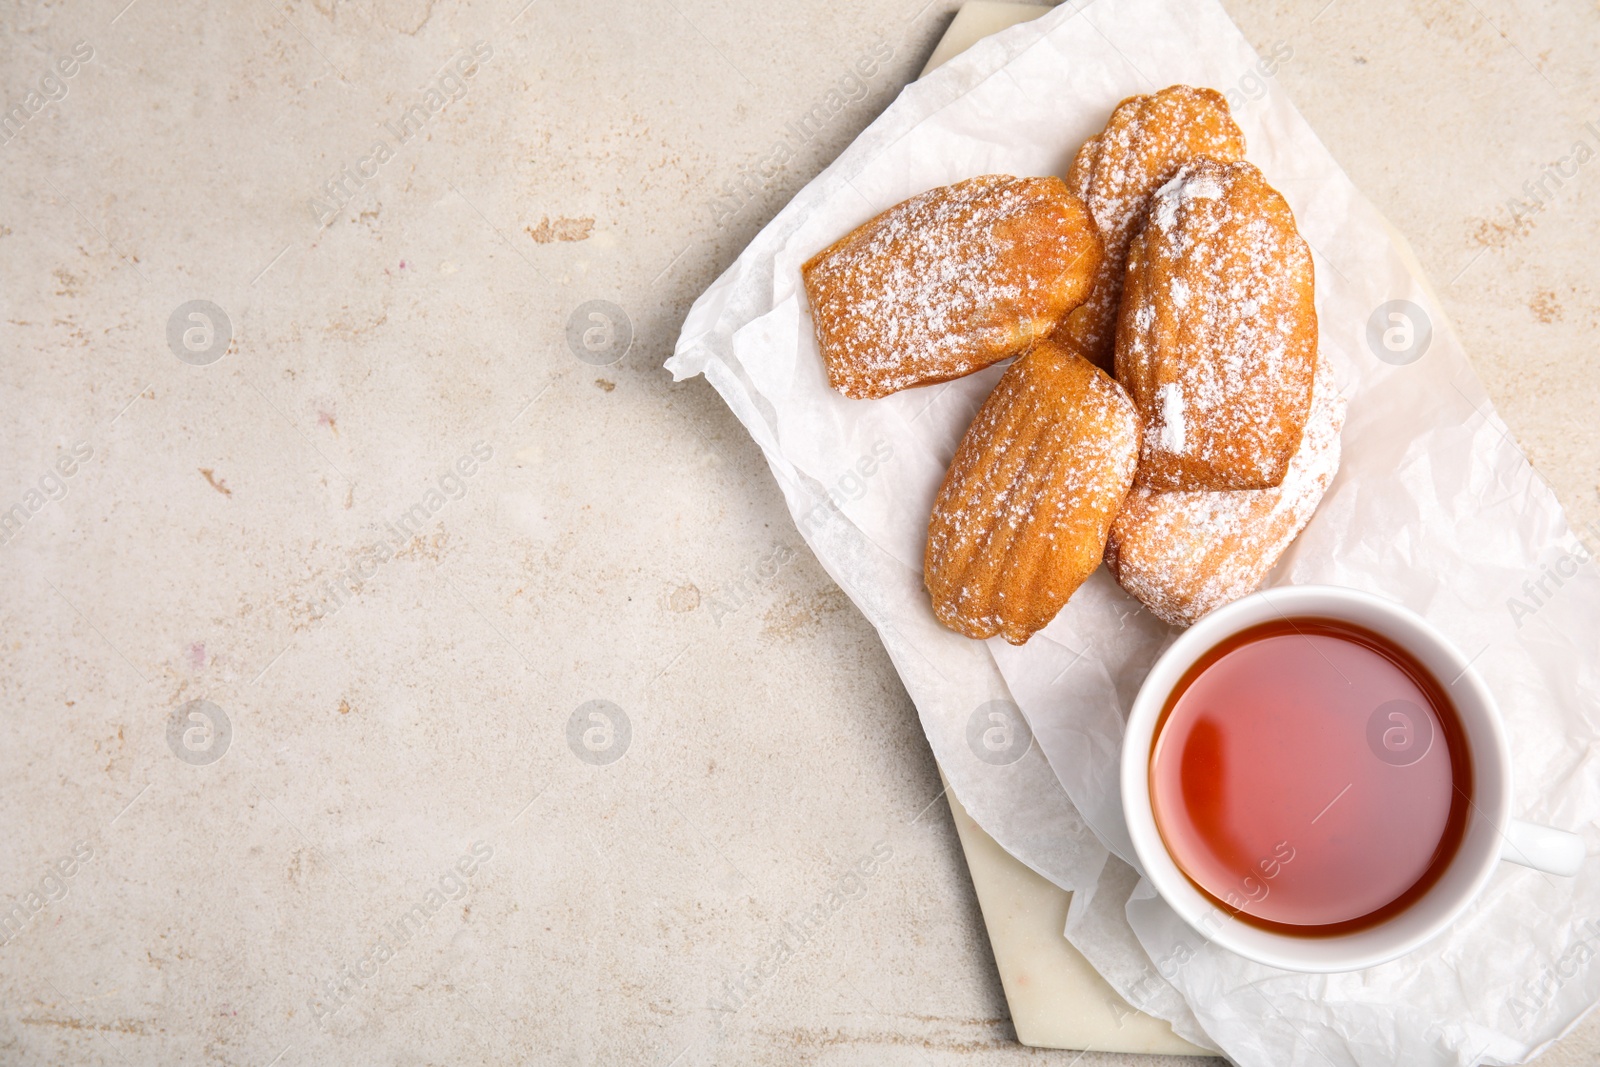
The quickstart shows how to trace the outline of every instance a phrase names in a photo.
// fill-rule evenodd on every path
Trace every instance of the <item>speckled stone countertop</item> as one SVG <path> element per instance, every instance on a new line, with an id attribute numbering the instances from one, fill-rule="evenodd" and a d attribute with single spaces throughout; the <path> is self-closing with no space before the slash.
<path id="1" fill-rule="evenodd" d="M 688 305 L 768 218 L 914 78 L 949 20 L 955 0 L 763 9 L 704 0 L 200 4 L 91 0 L 14 6 L 0 16 L 1 497 L 0 895 L 16 902 L 0 943 L 0 1061 L 8 1064 L 853 1063 L 1150 1062 L 1127 1056 L 1037 1052 L 1016 1046 L 952 823 L 914 713 L 873 633 L 804 549 L 757 450 L 703 380 L 674 387 L 661 369 Z M 1600 239 L 1600 8 L 1583 4 L 1232 1 L 1228 8 L 1258 49 L 1291 52 L 1276 75 L 1355 181 L 1413 243 L 1519 444 L 1579 522 L 1600 525 L 1596 249 Z M 1600 1024 L 1585 1023 L 1540 1061 L 1576 1065 L 1600 1058 Z"/>

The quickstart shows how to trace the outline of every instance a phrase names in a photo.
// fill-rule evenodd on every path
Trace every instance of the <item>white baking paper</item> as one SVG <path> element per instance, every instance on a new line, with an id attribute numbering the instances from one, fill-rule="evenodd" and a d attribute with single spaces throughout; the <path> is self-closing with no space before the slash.
<path id="1" fill-rule="evenodd" d="M 780 213 L 694 305 L 668 367 L 678 379 L 704 373 L 762 448 L 806 542 L 878 631 L 916 705 L 933 751 L 968 812 L 1012 854 L 1075 895 L 1065 934 L 1128 1001 L 1244 1066 L 1520 1063 L 1566 1030 L 1600 997 L 1600 897 L 1592 862 L 1577 879 L 1559 879 L 1503 864 L 1482 900 L 1445 936 L 1399 962 L 1347 975 L 1303 976 L 1252 964 L 1205 942 L 1160 902 L 1135 870 L 1118 800 L 1117 771 L 1124 716 L 1149 664 L 1175 636 L 1099 571 L 1028 645 L 969 641 L 940 627 L 921 583 L 926 522 L 948 458 L 1002 369 L 873 401 L 851 401 L 828 388 L 800 285 L 803 260 L 875 213 L 931 187 L 986 173 L 1058 174 L 1121 98 L 1181 82 L 1229 91 L 1253 161 L 1287 198 L 1315 255 L 1321 342 L 1349 400 L 1342 469 L 1317 515 L 1268 583 L 1337 583 L 1391 596 L 1428 617 L 1463 648 L 1500 698 L 1515 754 L 1517 815 L 1582 832 L 1594 852 L 1599 811 L 1600 578 L 1587 550 L 1506 431 L 1409 256 L 1339 168 L 1219 6 L 1209 0 L 1122 0 L 1062 8 L 987 40 L 915 84 Z M 1386 303 L 1411 301 L 1391 320 Z"/>

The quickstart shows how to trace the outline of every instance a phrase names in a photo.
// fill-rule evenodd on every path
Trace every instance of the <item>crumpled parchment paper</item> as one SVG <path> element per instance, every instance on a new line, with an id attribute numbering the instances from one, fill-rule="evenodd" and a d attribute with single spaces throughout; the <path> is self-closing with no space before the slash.
<path id="1" fill-rule="evenodd" d="M 1303 976 L 1251 963 L 1209 944 L 1177 918 L 1139 877 L 1120 811 L 1117 771 L 1124 715 L 1148 667 L 1175 635 L 1099 570 L 1046 629 L 1021 648 L 957 637 L 934 620 L 921 579 L 927 518 L 949 457 L 1002 368 L 873 401 L 849 401 L 828 387 L 799 280 L 802 261 L 875 213 L 925 189 L 984 173 L 1059 174 L 1120 99 L 1182 81 L 1228 92 L 1253 161 L 1288 200 L 1315 255 L 1321 344 L 1349 401 L 1342 469 L 1313 521 L 1267 582 L 1343 584 L 1396 598 L 1433 621 L 1465 651 L 1499 697 L 1514 749 L 1517 816 L 1581 832 L 1595 851 L 1600 803 L 1600 577 L 1587 549 L 1506 431 L 1410 257 L 1272 80 L 1273 57 L 1258 57 L 1214 0 L 1130 0 L 1072 5 L 993 37 L 909 87 L 833 164 L 801 191 L 694 305 L 668 367 L 678 379 L 704 373 L 761 447 L 800 530 L 822 564 L 877 629 L 916 707 L 933 751 L 965 807 L 1006 850 L 1074 895 L 1065 934 L 1128 1001 L 1244 1066 L 1520 1063 L 1569 1028 L 1600 996 L 1600 887 L 1590 865 L 1575 879 L 1556 879 L 1504 863 L 1479 901 L 1448 934 L 1398 962 L 1347 975 Z"/>

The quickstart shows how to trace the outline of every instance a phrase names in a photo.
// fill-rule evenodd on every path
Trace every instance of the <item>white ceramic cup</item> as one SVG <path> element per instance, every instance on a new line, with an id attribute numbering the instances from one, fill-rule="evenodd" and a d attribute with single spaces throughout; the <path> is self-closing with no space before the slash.
<path id="1" fill-rule="evenodd" d="M 1395 602 L 1352 589 L 1321 586 L 1291 586 L 1262 591 L 1210 613 L 1186 631 L 1157 661 L 1138 692 L 1128 719 L 1121 762 L 1121 794 L 1128 830 L 1144 876 L 1162 897 L 1188 924 L 1210 941 L 1251 960 L 1293 971 L 1326 973 L 1356 970 L 1396 959 L 1438 935 L 1474 901 L 1502 858 L 1555 875 L 1575 875 L 1586 856 L 1585 844 L 1578 835 L 1512 819 L 1511 757 L 1495 700 L 1467 658 L 1429 622 Z M 1419 900 L 1381 924 L 1344 935 L 1301 937 L 1280 934 L 1242 922 L 1204 897 L 1177 867 L 1156 826 L 1150 792 L 1150 762 L 1154 731 L 1167 700 L 1188 669 L 1206 653 L 1231 636 L 1256 624 L 1305 617 L 1345 621 L 1383 636 L 1410 653 L 1444 686 L 1461 721 L 1472 763 L 1473 796 L 1465 838 L 1444 874 Z"/>

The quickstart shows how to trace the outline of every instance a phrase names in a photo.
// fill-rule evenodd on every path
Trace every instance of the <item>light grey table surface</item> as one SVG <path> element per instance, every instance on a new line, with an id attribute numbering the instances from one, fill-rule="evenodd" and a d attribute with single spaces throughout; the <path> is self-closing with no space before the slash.
<path id="1" fill-rule="evenodd" d="M 0 945 L 0 1062 L 21 1064 L 834 1063 L 1147 1062 L 1016 1047 L 948 812 L 912 708 L 871 630 L 805 551 L 757 450 L 704 381 L 673 386 L 660 368 L 691 302 L 765 222 L 917 74 L 955 0 L 752 7 L 706 0 L 307 3 L 90 0 L 8 7 L 0 19 L 0 98 L 19 115 L 0 137 L 0 509 L 21 508 L 0 542 L 0 895 L 30 904 Z M 1576 163 L 1575 142 L 1600 150 L 1600 6 L 1471 0 L 1398 7 L 1369 0 L 1233 2 L 1228 8 L 1259 50 L 1293 50 L 1277 76 L 1353 178 L 1414 244 L 1519 444 L 1579 522 L 1600 524 L 1596 265 L 1600 168 Z M 1588 1021 L 1539 1062 L 1576 1065 L 1600 1058 L 1600 1025 Z M 730 999 L 729 978 L 766 971 L 749 997 Z M 833 91 L 840 103 L 825 123 L 797 123 Z M 614 322 L 573 315 L 594 300 L 615 304 Z M 786 138 L 790 159 L 770 175 L 757 167 Z"/>

